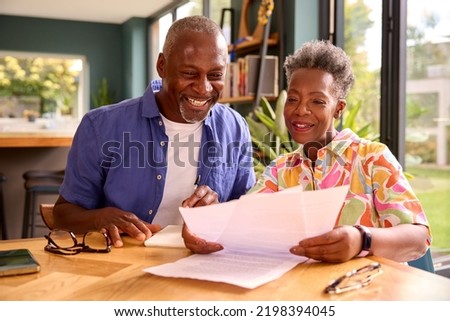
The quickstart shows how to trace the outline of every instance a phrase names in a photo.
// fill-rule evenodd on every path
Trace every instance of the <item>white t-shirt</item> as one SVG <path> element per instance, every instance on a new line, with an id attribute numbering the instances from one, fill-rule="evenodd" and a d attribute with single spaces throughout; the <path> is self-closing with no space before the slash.
<path id="1" fill-rule="evenodd" d="M 202 135 L 203 122 L 192 123 L 177 123 L 169 120 L 161 115 L 165 125 L 166 133 L 168 137 L 167 166 L 167 173 L 163 196 L 159 209 L 152 223 L 159 224 L 163 227 L 172 224 L 182 225 L 183 221 L 178 209 L 182 202 L 192 194 L 194 190 L 194 184 L 196 180 L 198 168 L 200 147 Z"/>

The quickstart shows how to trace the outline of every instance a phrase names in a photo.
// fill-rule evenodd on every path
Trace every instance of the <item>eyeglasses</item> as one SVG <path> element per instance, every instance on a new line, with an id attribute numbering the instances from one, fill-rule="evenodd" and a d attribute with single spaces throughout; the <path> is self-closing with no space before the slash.
<path id="1" fill-rule="evenodd" d="M 381 266 L 379 263 L 373 263 L 359 269 L 348 272 L 344 275 L 333 281 L 325 288 L 325 293 L 337 294 L 353 290 L 359 289 L 368 285 L 369 285 L 374 278 L 382 273 Z"/>
<path id="2" fill-rule="evenodd" d="M 45 250 L 52 253 L 66 255 L 74 255 L 83 252 L 106 253 L 111 252 L 111 246 L 109 238 L 106 234 L 95 231 L 88 232 L 84 234 L 82 243 L 79 243 L 74 233 L 72 232 L 60 230 L 52 230 L 44 237 L 48 240 L 48 244 L 45 246 Z"/>

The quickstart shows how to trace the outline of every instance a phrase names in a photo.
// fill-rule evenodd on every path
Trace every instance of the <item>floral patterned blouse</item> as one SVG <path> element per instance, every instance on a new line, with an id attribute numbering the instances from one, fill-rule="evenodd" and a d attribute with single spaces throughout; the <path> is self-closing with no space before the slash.
<path id="1" fill-rule="evenodd" d="M 383 143 L 369 141 L 359 137 L 349 129 L 343 129 L 329 144 L 318 151 L 317 159 L 313 170 L 311 161 L 306 157 L 302 145 L 294 152 L 280 156 L 269 164 L 262 175 L 249 193 L 280 191 L 290 187 L 301 185 L 304 190 L 318 190 L 345 185 L 349 185 L 349 191 L 344 205 L 339 215 L 338 225 L 353 225 L 358 224 L 370 227 L 390 227 L 400 224 L 421 224 L 429 227 L 428 221 L 421 205 L 402 171 L 401 165 L 387 147 Z M 427 245 L 431 245 L 431 236 L 430 231 Z"/>

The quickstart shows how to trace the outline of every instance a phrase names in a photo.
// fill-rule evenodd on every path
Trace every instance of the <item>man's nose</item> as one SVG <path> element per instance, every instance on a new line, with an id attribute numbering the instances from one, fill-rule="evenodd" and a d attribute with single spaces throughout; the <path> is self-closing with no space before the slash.
<path id="1" fill-rule="evenodd" d="M 205 75 L 204 77 L 200 77 L 196 83 L 196 88 L 198 92 L 198 93 L 203 94 L 211 92 L 213 89 L 213 88 L 210 81 L 209 80 Z"/>

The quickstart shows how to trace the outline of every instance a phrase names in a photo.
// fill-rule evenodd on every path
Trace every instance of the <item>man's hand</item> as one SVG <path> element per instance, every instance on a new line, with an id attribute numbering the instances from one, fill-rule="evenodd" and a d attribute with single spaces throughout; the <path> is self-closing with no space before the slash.
<path id="1" fill-rule="evenodd" d="M 182 230 L 182 236 L 184 240 L 185 246 L 193 252 L 199 254 L 207 254 L 219 251 L 223 249 L 223 246 L 218 243 L 212 242 L 208 242 L 198 237 L 189 230 L 185 223 Z"/>
<path id="2" fill-rule="evenodd" d="M 183 201 L 181 206 L 184 207 L 197 207 L 220 203 L 219 202 L 218 198 L 218 194 L 214 191 L 208 186 L 207 185 L 204 185 L 197 187 L 192 195 Z"/>
<path id="3" fill-rule="evenodd" d="M 213 242 L 208 242 L 198 237 L 194 234 L 187 228 L 186 224 L 183 225 L 182 235 L 186 248 L 190 249 L 192 252 L 200 254 L 207 254 L 218 251 L 222 250 L 223 246 L 217 243 Z M 197 207 L 220 203 L 218 202 L 218 194 L 214 191 L 208 186 L 203 185 L 196 188 L 193 194 L 182 202 L 182 207 Z"/>
<path id="4" fill-rule="evenodd" d="M 120 234 L 125 233 L 138 241 L 143 242 L 161 229 L 160 225 L 154 224 L 150 224 L 141 220 L 134 214 L 130 212 L 123 211 L 117 208 L 109 207 L 95 211 L 100 211 L 96 215 L 96 220 L 95 225 L 97 229 L 108 234 L 112 242 L 115 247 L 122 247 L 123 243 Z"/>

